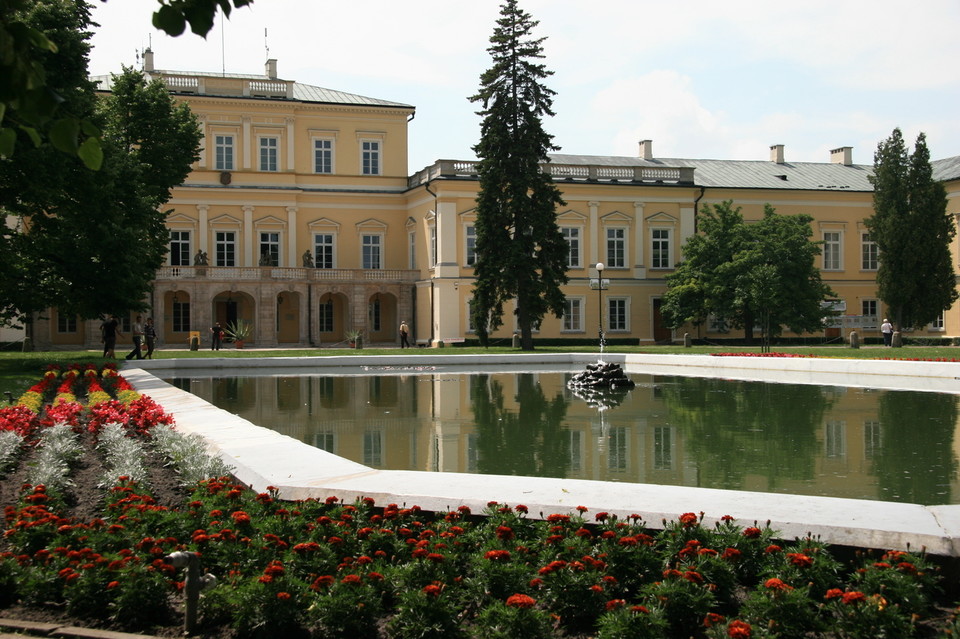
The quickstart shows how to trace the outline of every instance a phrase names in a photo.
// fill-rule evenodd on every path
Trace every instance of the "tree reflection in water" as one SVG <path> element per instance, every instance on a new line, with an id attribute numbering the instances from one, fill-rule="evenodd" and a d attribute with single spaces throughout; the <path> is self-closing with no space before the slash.
<path id="1" fill-rule="evenodd" d="M 553 399 L 546 399 L 535 374 L 521 373 L 516 375 L 516 408 L 504 408 L 504 387 L 499 380 L 485 374 L 471 375 L 471 402 L 478 435 L 478 471 L 483 474 L 520 475 L 562 477 L 566 476 L 569 459 L 568 439 L 562 435 L 561 426 L 567 412 L 567 402 L 559 392 Z"/>
<path id="2" fill-rule="evenodd" d="M 758 489 L 776 492 L 780 479 L 811 480 L 816 473 L 817 440 L 816 433 L 832 401 L 825 392 L 829 387 L 783 384 L 769 384 L 700 378 L 673 378 L 660 389 L 672 423 L 682 430 L 689 455 L 694 458 L 703 487 L 743 489 L 745 475 L 766 477 L 767 487 Z"/>
<path id="3" fill-rule="evenodd" d="M 935 393 L 899 393 L 888 391 L 881 396 L 879 403 L 879 453 L 875 454 L 876 472 L 881 492 L 881 500 L 927 504 L 932 503 L 951 504 L 951 482 L 956 478 L 957 464 L 953 448 L 953 442 L 957 419 L 957 396 Z"/>

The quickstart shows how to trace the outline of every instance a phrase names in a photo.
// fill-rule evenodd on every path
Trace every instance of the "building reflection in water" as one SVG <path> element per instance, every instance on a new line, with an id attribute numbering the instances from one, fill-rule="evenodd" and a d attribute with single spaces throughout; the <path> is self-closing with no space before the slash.
<path id="1" fill-rule="evenodd" d="M 576 397 L 565 385 L 572 372 L 460 374 L 431 373 L 325 377 L 316 376 L 203 378 L 169 380 L 224 409 L 307 443 L 374 468 L 576 478 L 830 496 L 932 504 L 954 503 L 957 492 L 957 396 L 941 394 L 690 378 L 632 375 L 638 386 L 602 408 Z"/>

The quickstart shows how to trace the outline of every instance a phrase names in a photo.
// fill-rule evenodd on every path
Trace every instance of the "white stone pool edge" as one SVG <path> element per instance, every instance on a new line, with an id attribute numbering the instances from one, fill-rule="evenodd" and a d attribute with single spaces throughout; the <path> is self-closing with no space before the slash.
<path id="1" fill-rule="evenodd" d="M 178 430 L 203 436 L 210 452 L 234 468 L 236 478 L 260 493 L 274 485 L 285 500 L 336 497 L 348 502 L 371 496 L 379 506 L 392 503 L 443 512 L 465 505 L 480 513 L 489 501 L 528 506 L 531 516 L 572 512 L 578 505 L 587 507 L 590 515 L 603 511 L 623 517 L 638 513 L 652 528 L 685 512 L 703 512 L 706 526 L 729 514 L 742 526 L 769 523 L 785 540 L 812 534 L 829 543 L 883 549 L 918 550 L 922 547 L 934 555 L 960 557 L 960 505 L 937 506 L 647 484 L 634 484 L 585 480 L 378 470 L 347 460 L 238 417 L 158 379 L 149 371 L 187 373 L 192 369 L 220 369 L 228 371 L 256 368 L 278 372 L 285 368 L 308 369 L 319 374 L 334 374 L 349 367 L 432 367 L 476 365 L 522 368 L 522 364 L 584 364 L 596 361 L 597 354 L 430 355 L 419 352 L 411 355 L 292 358 L 240 358 L 155 360 L 125 364 L 122 374 L 136 390 L 153 398 L 174 416 Z M 960 393 L 960 363 L 800 358 L 723 357 L 685 355 L 608 354 L 604 359 L 621 363 L 628 372 L 760 380 Z"/>

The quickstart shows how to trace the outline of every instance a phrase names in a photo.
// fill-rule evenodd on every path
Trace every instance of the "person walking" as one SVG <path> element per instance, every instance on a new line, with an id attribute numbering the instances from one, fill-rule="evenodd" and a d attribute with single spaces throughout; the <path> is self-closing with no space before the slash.
<path id="1" fill-rule="evenodd" d="M 883 338 L 885 347 L 892 347 L 893 325 L 889 321 L 889 320 L 885 318 L 882 323 L 880 328 Z"/>
<path id="2" fill-rule="evenodd" d="M 103 358 L 115 359 L 115 349 L 116 341 L 118 336 L 123 337 L 119 329 L 119 322 L 116 316 L 112 314 L 101 325 L 102 341 L 104 345 L 103 354 Z"/>
<path id="3" fill-rule="evenodd" d="M 405 320 L 400 323 L 399 329 L 401 344 L 401 349 L 411 346 L 408 340 L 409 328 Z"/>
<path id="4" fill-rule="evenodd" d="M 143 342 L 144 330 L 141 315 L 137 315 L 134 323 L 132 327 L 132 333 L 133 347 L 132 349 L 125 359 L 130 360 L 134 358 L 139 359 L 143 359 L 143 355 L 141 351 L 141 347 Z"/>
<path id="5" fill-rule="evenodd" d="M 211 350 L 219 351 L 221 347 L 223 335 L 223 330 L 220 325 L 219 322 L 215 322 L 214 326 L 210 329 L 212 337 Z"/>
<path id="6" fill-rule="evenodd" d="M 156 332 L 152 316 L 146 319 L 146 323 L 144 329 L 144 337 L 146 342 L 147 350 L 145 357 L 147 359 L 151 359 L 155 348 L 156 338 Z"/>

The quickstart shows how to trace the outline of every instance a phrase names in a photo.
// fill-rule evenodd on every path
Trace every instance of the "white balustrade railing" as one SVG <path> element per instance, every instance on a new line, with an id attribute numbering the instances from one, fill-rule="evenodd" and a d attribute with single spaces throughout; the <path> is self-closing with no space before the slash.
<path id="1" fill-rule="evenodd" d="M 694 184 L 694 167 L 683 167 L 626 165 L 618 166 L 590 164 L 565 164 L 552 162 L 543 164 L 543 169 L 556 179 L 572 181 L 614 181 L 650 183 L 669 183 Z M 408 178 L 408 187 L 412 188 L 440 177 L 477 177 L 477 161 L 440 160 Z"/>
<path id="2" fill-rule="evenodd" d="M 211 281 L 251 281 L 260 280 L 311 281 L 352 283 L 359 282 L 414 282 L 421 278 L 420 271 L 405 269 L 324 269 L 300 267 L 223 267 L 201 266 L 164 266 L 157 270 L 156 280 L 180 280 L 199 279 Z"/>

